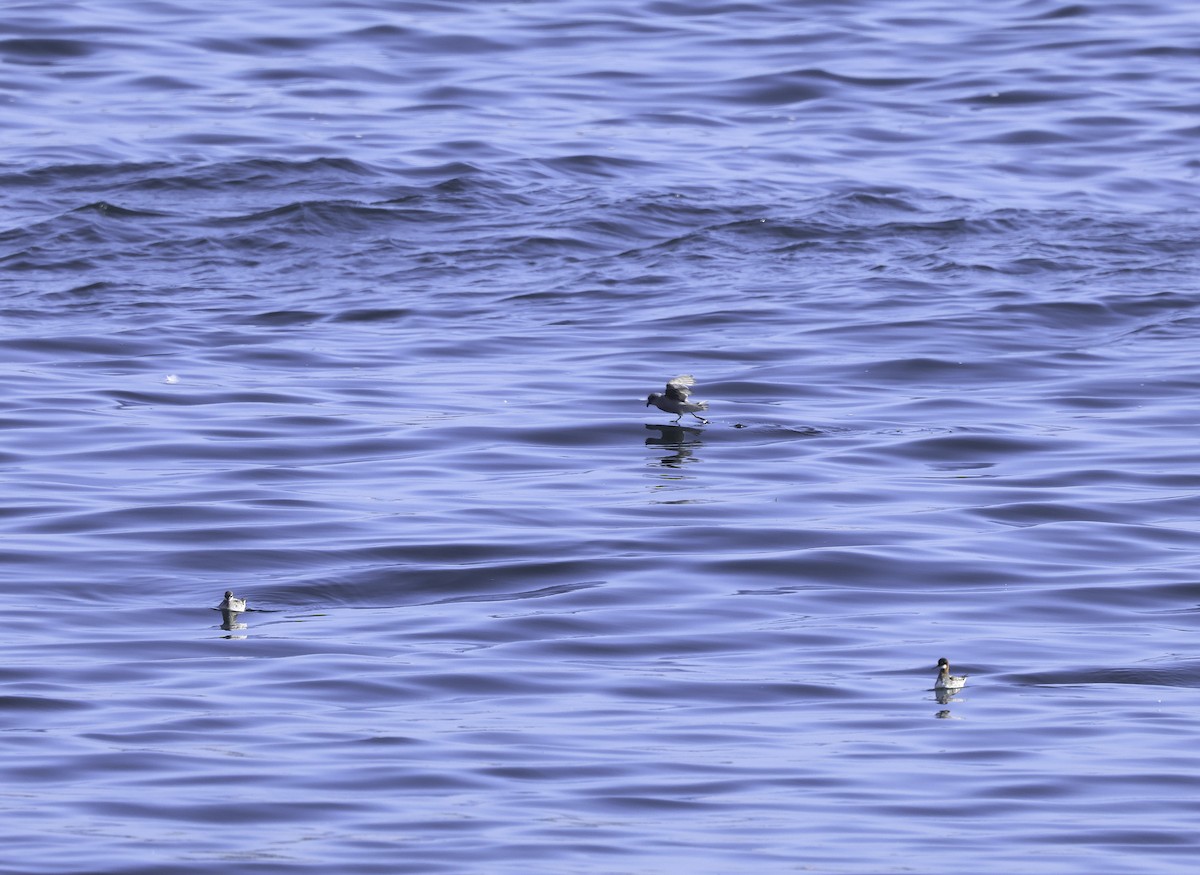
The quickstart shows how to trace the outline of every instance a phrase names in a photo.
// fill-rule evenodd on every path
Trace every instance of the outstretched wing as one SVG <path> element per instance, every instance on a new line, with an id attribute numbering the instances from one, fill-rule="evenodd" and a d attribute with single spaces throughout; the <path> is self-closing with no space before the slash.
<path id="1" fill-rule="evenodd" d="M 667 397 L 677 401 L 686 401 L 692 390 L 690 387 L 694 385 L 695 381 L 693 375 L 681 375 L 673 378 L 667 382 L 665 394 Z"/>

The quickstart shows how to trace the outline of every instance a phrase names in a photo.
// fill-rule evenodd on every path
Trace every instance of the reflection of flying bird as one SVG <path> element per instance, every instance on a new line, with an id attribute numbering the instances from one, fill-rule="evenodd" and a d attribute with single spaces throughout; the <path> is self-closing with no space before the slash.
<path id="1" fill-rule="evenodd" d="M 220 604 L 218 608 L 223 611 L 228 612 L 244 612 L 246 609 L 246 603 L 245 599 L 233 597 L 233 591 L 226 591 L 224 600 Z"/>
<path id="2" fill-rule="evenodd" d="M 676 414 L 676 423 L 680 420 L 684 413 L 689 413 L 707 425 L 709 421 L 698 415 L 697 411 L 707 410 L 708 402 L 702 401 L 692 402 L 688 400 L 695 382 L 694 376 L 688 375 L 681 375 L 673 378 L 667 382 L 664 393 L 649 393 L 646 402 L 646 406 L 653 405 L 664 412 Z"/>
<path id="3" fill-rule="evenodd" d="M 939 658 L 938 665 L 939 672 L 934 685 L 934 689 L 944 691 L 952 692 L 960 690 L 965 686 L 967 676 L 954 676 L 950 675 L 950 668 L 947 658 Z"/>

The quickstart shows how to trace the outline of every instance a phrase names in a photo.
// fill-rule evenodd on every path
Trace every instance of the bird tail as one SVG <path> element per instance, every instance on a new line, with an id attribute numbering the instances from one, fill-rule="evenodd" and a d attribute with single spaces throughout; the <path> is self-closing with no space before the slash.
<path id="1" fill-rule="evenodd" d="M 699 401 L 694 403 L 698 410 L 707 411 L 709 407 L 709 403 L 706 401 Z"/>

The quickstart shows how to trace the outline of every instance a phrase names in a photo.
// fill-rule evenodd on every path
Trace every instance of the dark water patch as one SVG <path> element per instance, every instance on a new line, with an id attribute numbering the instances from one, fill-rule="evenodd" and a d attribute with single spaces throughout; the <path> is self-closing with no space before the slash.
<path id="1" fill-rule="evenodd" d="M 556 688 L 556 684 L 546 684 L 539 682 L 537 678 L 529 674 L 519 677 L 482 676 L 466 673 L 438 673 L 409 678 L 409 683 L 418 688 L 425 688 L 441 695 L 477 697 L 502 697 L 532 695 L 541 691 Z"/>
<path id="2" fill-rule="evenodd" d="M 1200 673 L 1195 666 L 1173 668 L 1157 666 L 1141 666 L 1134 668 L 1103 668 L 1076 670 L 1060 669 L 1052 673 L 1031 672 L 1015 675 L 1014 682 L 1040 686 L 1106 685 L 1133 685 L 1179 687 L 1200 687 Z"/>
<path id="3" fill-rule="evenodd" d="M 1182 45 L 1160 45 L 1156 46 L 1142 47 L 1133 50 L 1135 54 L 1144 56 L 1155 57 L 1159 56 L 1190 58 L 1200 55 L 1200 49 L 1192 46 Z M 1128 44 L 1122 43 L 1120 48 L 1129 49 Z"/>
<path id="4" fill-rule="evenodd" d="M 244 216 L 218 218 L 210 221 L 214 228 L 224 228 L 241 226 L 269 226 L 277 231 L 282 230 L 281 225 L 298 233 L 320 235 L 327 233 L 347 234 L 381 230 L 381 222 L 405 221 L 405 214 L 361 204 L 317 201 L 291 204 Z"/>
<path id="5" fill-rule="evenodd" d="M 1066 502 L 1019 502 L 1010 504 L 976 509 L 975 512 L 986 519 L 1016 526 L 1030 526 L 1053 522 L 1076 521 L 1119 522 L 1125 519 L 1126 513 L 1114 507 L 1102 505 L 1090 505 Z"/>
<path id="6" fill-rule="evenodd" d="M 577 154 L 539 161 L 541 165 L 557 173 L 572 177 L 580 176 L 587 177 L 622 178 L 632 172 L 648 169 L 654 165 L 648 161 L 589 154 Z"/>
<path id="7" fill-rule="evenodd" d="M 835 548 L 816 548 L 799 553 L 786 564 L 785 569 L 797 586 L 807 584 L 850 591 L 864 589 L 894 594 L 906 592 L 948 589 L 952 590 L 995 587 L 1007 581 L 1026 580 L 1031 572 L 1028 566 L 1020 571 L 997 564 L 962 564 L 952 561 L 936 561 L 949 559 L 947 554 L 934 548 L 928 549 L 863 545 L 855 549 Z M 1029 563 L 1033 557 L 1024 557 Z"/>
<path id="8" fill-rule="evenodd" d="M 88 705 L 77 701 L 36 696 L 6 695 L 0 697 L 0 714 L 20 712 L 37 714 L 43 712 L 76 711 L 86 709 Z"/>
<path id="9" fill-rule="evenodd" d="M 61 514 L 22 527 L 23 531 L 45 533 L 84 533 L 91 534 L 128 532 L 139 530 L 166 530 L 186 528 L 185 538 L 205 538 L 223 526 L 251 523 L 256 517 L 250 510 L 240 510 L 229 505 L 187 505 L 171 506 L 158 504 L 149 507 L 109 509 L 104 511 L 72 514 Z M 231 536 L 230 532 L 221 539 L 227 542 Z"/>
<path id="10" fill-rule="evenodd" d="M 10 63 L 46 64 L 61 60 L 71 60 L 86 57 L 92 54 L 94 47 L 86 41 L 69 39 L 48 38 L 10 38 L 0 40 L 0 53 Z"/>
<path id="11" fill-rule="evenodd" d="M 397 39 L 410 37 L 416 33 L 415 29 L 392 23 L 367 26 L 346 32 L 345 37 L 354 40 L 377 40 L 384 43 L 391 43 Z M 417 4 L 418 8 L 423 4 Z"/>
<path id="12" fill-rule="evenodd" d="M 257 146 L 268 147 L 275 141 L 273 137 L 259 134 L 244 134 L 229 132 L 201 131 L 176 134 L 166 139 L 175 147 L 185 146 L 198 147 L 225 147 L 233 149 L 247 149 Z"/>
<path id="13" fill-rule="evenodd" d="M 363 97 L 366 93 L 359 86 L 368 83 L 387 85 L 404 81 L 401 77 L 375 69 L 355 65 L 339 64 L 309 65 L 292 68 L 255 69 L 244 72 L 240 78 L 252 84 L 266 83 L 273 86 L 280 85 L 287 87 L 290 93 L 306 98 L 327 99 L 331 94 L 343 97 Z M 300 120 L 308 113 L 298 110 L 293 112 L 272 111 L 272 118 Z M 354 83 L 354 88 L 347 84 L 331 86 L 297 87 L 294 83 Z"/>
<path id="14" fill-rule="evenodd" d="M 1161 548 L 1187 549 L 1193 542 L 1194 532 L 1158 526 L 1138 526 L 1126 524 L 1069 520 L 1019 530 L 1022 534 L 1013 541 L 1033 553 L 1039 548 L 1076 562 L 1103 564 L 1108 562 L 1121 567 L 1136 562 L 1145 562 L 1162 555 Z"/>
<path id="15" fill-rule="evenodd" d="M 1011 145 L 1024 145 L 1031 146 L 1077 142 L 1077 138 L 1053 130 L 1024 129 L 1005 132 L 982 138 L 977 142 L 984 143 L 993 143 Z M 1084 175 L 1102 171 L 1101 167 L 1097 166 L 1086 170 L 1076 171 Z"/>
<path id="16" fill-rule="evenodd" d="M 251 158 L 196 165 L 174 165 L 175 173 L 165 179 L 174 185 L 205 187 L 211 185 L 227 186 L 257 184 L 264 187 L 293 185 L 303 183 L 307 185 L 374 178 L 379 175 L 379 170 L 369 163 L 345 157 L 325 156 L 308 159 L 292 160 L 277 158 Z M 149 180 L 150 184 L 160 184 L 165 180 L 156 176 Z"/>
<path id="17" fill-rule="evenodd" d="M 380 563 L 380 549 L 360 549 L 348 554 L 358 564 L 373 561 L 378 567 L 344 572 L 336 582 L 289 588 L 288 604 L 302 604 L 311 601 L 315 592 L 317 601 L 358 606 L 395 606 L 399 605 L 513 602 L 564 599 L 576 604 L 574 596 L 598 585 L 578 578 L 619 568 L 622 562 L 584 557 L 556 558 L 552 539 L 547 548 L 548 559 L 506 560 L 516 552 L 498 544 L 471 545 L 463 541 L 431 545 L 414 544 L 387 551 L 396 557 L 391 563 Z"/>
<path id="18" fill-rule="evenodd" d="M 77 208 L 76 212 L 93 213 L 109 218 L 132 218 L 159 217 L 165 215 L 161 213 L 129 209 L 103 201 L 99 201 Z"/>
<path id="19" fill-rule="evenodd" d="M 1083 91 L 1054 91 L 1027 89 L 1017 89 L 1015 90 L 1003 90 L 981 94 L 959 100 L 959 102 L 982 106 L 1024 106 L 1065 101 L 1083 101 L 1088 95 Z"/>
<path id="20" fill-rule="evenodd" d="M 612 120 L 612 125 L 632 125 L 643 124 L 676 125 L 704 128 L 720 128 L 729 126 L 731 123 L 720 117 L 680 112 L 663 112 L 659 111 L 633 115 Z"/>
<path id="21" fill-rule="evenodd" d="M 515 601 L 555 597 L 605 585 L 603 581 L 590 581 L 565 584 L 559 584 L 527 590 L 480 595 L 455 596 L 439 599 L 436 603 L 440 604 L 460 602 L 472 602 Z M 551 575 L 558 571 L 550 571 Z"/>
<path id="22" fill-rule="evenodd" d="M 742 706 L 759 705 L 770 702 L 783 702 L 792 703 L 830 701 L 855 698 L 854 692 L 838 686 L 795 683 L 771 683 L 715 684 L 677 679 L 665 688 L 661 683 L 630 684 L 611 691 L 615 695 L 625 698 L 677 703 L 684 702 L 698 704 L 735 703 Z"/>
<path id="23" fill-rule="evenodd" d="M 405 308 L 391 308 L 389 309 L 354 309 L 342 311 L 332 316 L 332 320 L 336 322 L 369 323 L 403 321 L 413 316 L 415 311 Z"/>
<path id="24" fill-rule="evenodd" d="M 824 97 L 832 91 L 828 83 L 829 78 L 823 71 L 810 69 L 789 71 L 741 78 L 725 83 L 725 99 L 743 105 L 775 106 L 796 104 Z M 705 85 L 706 97 L 713 98 L 715 90 L 711 84 Z"/>
<path id="25" fill-rule="evenodd" d="M 132 361 L 127 356 L 149 353 L 153 347 L 146 341 L 138 342 L 126 333 L 114 336 L 80 335 L 66 335 L 43 337 L 17 337 L 8 339 L 5 344 L 16 350 L 35 354 L 39 356 L 54 355 L 62 364 L 76 362 L 96 355 L 117 360 Z"/>
<path id="26" fill-rule="evenodd" d="M 202 87 L 194 82 L 166 75 L 146 75 L 129 78 L 126 83 L 131 89 L 142 89 L 152 93 L 175 90 L 180 92 L 197 90 Z"/>
<path id="27" fill-rule="evenodd" d="M 178 391 L 171 389 L 153 391 L 110 390 L 101 394 L 121 407 L 142 406 L 204 406 L 241 405 L 291 408 L 297 406 L 309 406 L 312 402 L 311 397 L 263 389 L 225 389 L 200 392 L 189 389 Z M 276 361 L 287 360 L 287 355 L 275 356 Z"/>
<path id="28" fill-rule="evenodd" d="M 267 327 L 278 326 L 304 325 L 324 318 L 324 314 L 300 310 L 292 310 L 288 311 L 278 311 L 254 314 L 245 317 L 244 321 L 248 324 Z"/>
<path id="29" fill-rule="evenodd" d="M 184 821 L 208 824 L 266 824 L 284 821 L 293 822 L 305 820 L 317 821 L 327 807 L 324 803 L 291 801 L 286 803 L 264 805 L 260 802 L 179 803 L 168 806 L 155 807 L 142 802 L 109 800 L 105 802 L 77 804 L 77 808 L 83 812 L 99 816 L 174 821 Z M 364 806 L 342 803 L 348 808 L 359 808 Z"/>
<path id="30" fill-rule="evenodd" d="M 157 172 L 176 166 L 169 162 L 115 162 L 105 161 L 93 163 L 51 163 L 43 165 L 29 165 L 0 172 L 0 180 L 6 187 L 29 188 L 54 191 L 59 186 L 85 181 L 117 183 L 153 179 Z"/>
<path id="31" fill-rule="evenodd" d="M 1034 454 L 1054 453 L 1062 449 L 1062 440 L 1049 436 L 973 433 L 964 433 L 912 439 L 889 449 L 889 453 L 902 457 L 925 460 L 937 464 L 968 461 L 985 461 L 991 463 Z"/>

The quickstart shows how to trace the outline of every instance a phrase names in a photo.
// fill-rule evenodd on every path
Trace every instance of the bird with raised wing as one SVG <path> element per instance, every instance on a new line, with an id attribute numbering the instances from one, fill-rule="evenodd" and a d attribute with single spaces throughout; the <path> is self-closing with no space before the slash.
<path id="1" fill-rule="evenodd" d="M 698 415 L 698 411 L 708 410 L 708 401 L 688 401 L 695 381 L 693 375 L 679 375 L 668 381 L 663 393 L 652 392 L 647 397 L 646 406 L 654 405 L 662 411 L 676 415 L 677 423 L 685 412 L 690 414 L 705 424 L 709 424 L 708 420 Z"/>

